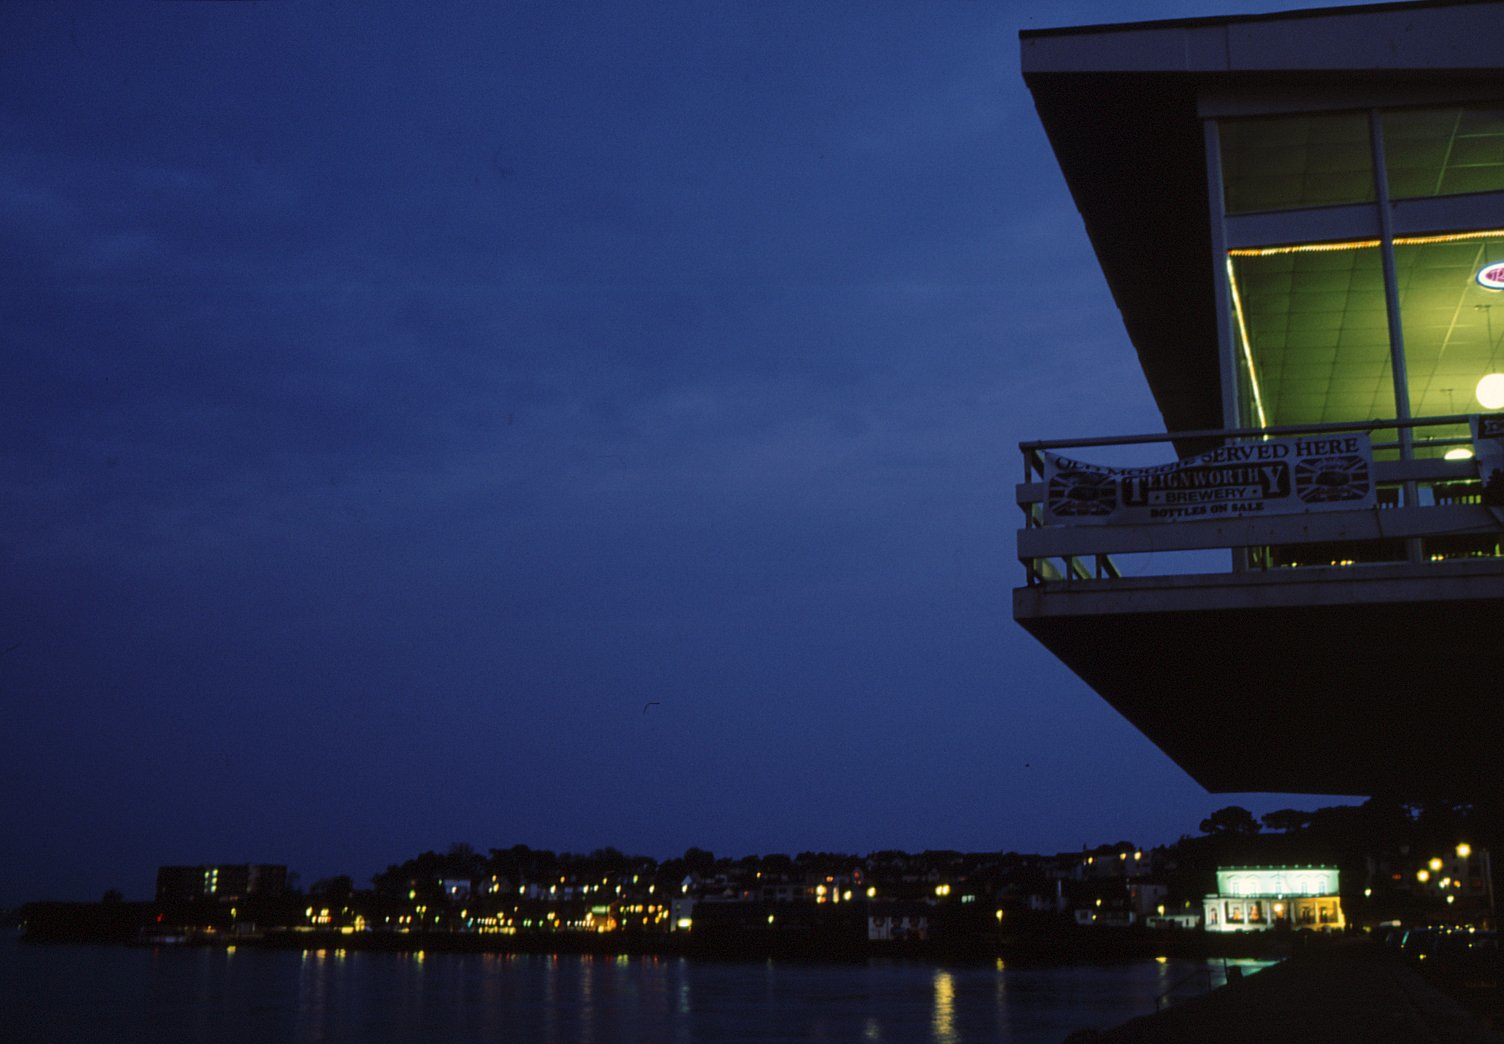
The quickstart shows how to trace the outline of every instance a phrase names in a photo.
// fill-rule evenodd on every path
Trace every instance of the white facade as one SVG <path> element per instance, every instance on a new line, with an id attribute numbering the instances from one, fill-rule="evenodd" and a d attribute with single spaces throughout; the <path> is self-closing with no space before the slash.
<path id="1" fill-rule="evenodd" d="M 1282 927 L 1316 930 L 1339 930 L 1345 926 L 1339 896 L 1339 873 L 1336 867 L 1236 867 L 1217 870 L 1218 891 L 1204 899 L 1204 922 L 1206 930 L 1216 932 L 1262 931 Z"/>

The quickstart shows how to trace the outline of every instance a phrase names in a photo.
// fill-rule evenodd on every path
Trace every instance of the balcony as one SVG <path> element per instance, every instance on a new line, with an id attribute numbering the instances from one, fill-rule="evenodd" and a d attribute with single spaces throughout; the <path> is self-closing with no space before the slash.
<path id="1" fill-rule="evenodd" d="M 1026 523 L 1017 540 L 1026 583 L 1014 591 L 1014 616 L 1020 623 L 1208 790 L 1469 797 L 1481 787 L 1498 788 L 1498 737 L 1504 733 L 1504 510 L 1483 505 L 1476 461 L 1443 459 L 1444 450 L 1472 442 L 1455 434 L 1465 416 L 1424 420 L 1031 443 L 1023 445 L 1025 480 L 1016 490 Z M 1373 437 L 1373 500 L 1360 509 L 1113 524 L 1044 525 L 1044 453 L 1169 443 L 1251 445 L 1270 436 L 1313 436 L 1362 430 Z"/>

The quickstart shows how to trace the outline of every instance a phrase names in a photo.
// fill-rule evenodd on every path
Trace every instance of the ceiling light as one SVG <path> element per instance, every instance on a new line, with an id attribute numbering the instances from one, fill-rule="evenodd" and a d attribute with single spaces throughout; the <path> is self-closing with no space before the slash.
<path id="1" fill-rule="evenodd" d="M 1504 408 L 1504 373 L 1495 372 L 1485 375 L 1478 383 L 1475 393 L 1477 400 L 1484 408 L 1492 410 Z"/>
<path id="2" fill-rule="evenodd" d="M 1474 455 L 1473 450 L 1465 447 L 1457 447 L 1447 451 L 1443 458 L 1447 460 L 1465 460 L 1473 458 Z"/>

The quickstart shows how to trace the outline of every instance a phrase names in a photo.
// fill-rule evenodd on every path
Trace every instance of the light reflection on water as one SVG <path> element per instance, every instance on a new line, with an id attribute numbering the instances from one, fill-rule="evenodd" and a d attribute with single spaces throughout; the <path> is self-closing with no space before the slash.
<path id="1" fill-rule="evenodd" d="M 955 1028 L 955 978 L 947 971 L 937 969 L 934 973 L 934 991 L 933 1012 L 931 1020 L 932 1038 L 939 1044 L 954 1044 L 957 1038 Z"/>
<path id="2" fill-rule="evenodd" d="M 582 961 L 578 1003 L 580 1022 L 585 1031 L 579 1038 L 582 1044 L 593 1044 L 595 1037 L 591 1030 L 596 1019 L 595 1002 L 595 967 L 597 959 L 592 956 L 586 956 Z"/>
<path id="3" fill-rule="evenodd" d="M 448 954 L 392 954 L 342 950 L 281 951 L 24 945 L 0 939 L 0 1010 L 5 1012 L 7 1040 L 108 1039 L 121 1042 L 258 1041 L 380 1042 L 493 1040 L 596 1044 L 625 1040 L 701 1042 L 802 1040 L 892 1042 L 1059 1041 L 1075 1030 L 1109 1027 L 1154 1010 L 1166 991 L 1180 999 L 1222 982 L 1223 962 L 1168 960 L 1046 968 L 891 961 L 845 964 L 695 962 L 680 958 Z"/>

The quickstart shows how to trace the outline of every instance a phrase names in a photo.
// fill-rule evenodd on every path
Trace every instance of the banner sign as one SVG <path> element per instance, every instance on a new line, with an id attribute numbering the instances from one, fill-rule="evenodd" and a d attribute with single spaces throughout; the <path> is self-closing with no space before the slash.
<path id="1" fill-rule="evenodd" d="M 1491 507 L 1504 507 L 1504 414 L 1487 414 L 1470 417 L 1474 447 L 1474 452 L 1482 482 L 1482 502 Z"/>
<path id="2" fill-rule="evenodd" d="M 1123 524 L 1373 507 L 1375 502 L 1371 443 L 1367 433 L 1340 433 L 1230 445 L 1170 464 L 1138 468 L 1106 468 L 1044 452 L 1046 491 L 1042 517 L 1045 524 Z"/>

